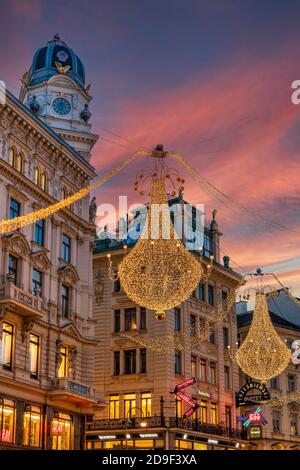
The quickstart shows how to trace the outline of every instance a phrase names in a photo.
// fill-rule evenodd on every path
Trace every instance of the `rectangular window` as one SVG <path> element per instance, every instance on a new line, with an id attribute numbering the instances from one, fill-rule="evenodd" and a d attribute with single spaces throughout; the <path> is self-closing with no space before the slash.
<path id="1" fill-rule="evenodd" d="M 217 406 L 217 404 L 215 403 L 211 403 L 210 408 L 210 413 L 211 423 L 214 424 L 218 424 Z"/>
<path id="2" fill-rule="evenodd" d="M 41 408 L 37 406 L 29 405 L 25 405 L 24 417 L 23 428 L 23 444 L 27 446 L 36 447 L 40 447 L 41 443 Z"/>
<path id="3" fill-rule="evenodd" d="M 232 415 L 231 406 L 227 405 L 225 407 L 225 420 L 226 428 L 231 428 L 232 426 Z"/>
<path id="4" fill-rule="evenodd" d="M 120 406 L 119 395 L 110 395 L 109 400 L 109 419 L 119 419 L 120 417 Z"/>
<path id="5" fill-rule="evenodd" d="M 224 366 L 224 385 L 226 390 L 230 389 L 231 382 L 230 379 L 230 370 L 229 366 Z"/>
<path id="6" fill-rule="evenodd" d="M 198 287 L 198 296 L 199 300 L 204 301 L 205 301 L 205 285 L 202 283 L 200 283 Z"/>
<path id="7" fill-rule="evenodd" d="M 4 322 L 2 325 L 2 349 L 1 353 L 2 353 L 1 361 L 3 365 L 3 368 L 6 369 L 11 370 L 12 368 L 12 364 L 13 342 L 14 328 L 11 324 Z"/>
<path id="8" fill-rule="evenodd" d="M 65 346 L 61 346 L 60 349 L 60 364 L 58 372 L 58 377 L 61 378 L 68 377 L 68 372 L 67 353 L 67 347 Z"/>
<path id="9" fill-rule="evenodd" d="M 30 374 L 32 378 L 37 378 L 38 374 L 39 356 L 39 336 L 38 336 L 34 334 L 30 334 L 29 349 L 29 356 Z"/>
<path id="10" fill-rule="evenodd" d="M 32 282 L 32 295 L 37 296 L 41 296 L 42 294 L 42 272 L 39 271 L 35 269 L 33 269 Z"/>
<path id="11" fill-rule="evenodd" d="M 229 345 L 229 332 L 228 328 L 224 327 L 223 328 L 223 347 L 226 349 Z"/>
<path id="12" fill-rule="evenodd" d="M 61 292 L 61 313 L 63 317 L 68 318 L 69 312 L 69 287 L 65 286 L 67 285 L 62 285 Z"/>
<path id="13" fill-rule="evenodd" d="M 176 416 L 178 417 L 182 417 L 184 410 L 184 406 L 182 400 L 176 397 Z"/>
<path id="14" fill-rule="evenodd" d="M 192 336 L 196 336 L 196 316 L 192 314 L 190 316 L 190 335 Z"/>
<path id="15" fill-rule="evenodd" d="M 130 393 L 132 394 L 125 394 L 124 397 L 124 417 L 125 419 L 132 418 L 136 416 L 136 397 L 135 393 Z"/>
<path id="16" fill-rule="evenodd" d="M 17 285 L 18 279 L 18 259 L 12 255 L 9 255 L 8 270 L 8 272 L 10 276 L 13 283 L 13 284 Z"/>
<path id="17" fill-rule="evenodd" d="M 125 374 L 135 374 L 136 372 L 136 350 L 127 350 L 129 351 L 124 351 L 125 372 Z"/>
<path id="18" fill-rule="evenodd" d="M 38 244 L 42 246 L 44 245 L 44 220 L 39 220 L 35 223 L 34 232 L 34 241 Z"/>
<path id="19" fill-rule="evenodd" d="M 291 435 L 296 436 L 298 435 L 298 429 L 297 420 L 297 416 L 296 414 L 292 414 L 291 417 L 290 425 L 291 429 Z"/>
<path id="20" fill-rule="evenodd" d="M 271 389 L 278 390 L 279 390 L 279 378 L 278 376 L 276 377 L 271 378 L 271 384 L 270 382 Z"/>
<path id="21" fill-rule="evenodd" d="M 14 401 L 0 398 L 0 442 L 13 443 L 14 439 L 14 434 L 15 412 L 15 405 Z"/>
<path id="22" fill-rule="evenodd" d="M 206 382 L 206 360 L 202 358 L 200 358 L 200 381 L 205 382 Z"/>
<path id="23" fill-rule="evenodd" d="M 52 422 L 52 450 L 71 450 L 71 436 L 72 420 L 71 416 L 64 413 L 56 413 L 54 418 Z"/>
<path id="24" fill-rule="evenodd" d="M 140 330 L 146 330 L 146 308 L 144 307 L 140 307 Z"/>
<path id="25" fill-rule="evenodd" d="M 203 254 L 206 257 L 211 257 L 209 256 L 213 255 L 212 243 L 212 239 L 211 238 L 208 234 L 204 234 Z"/>
<path id="26" fill-rule="evenodd" d="M 136 308 L 127 308 L 129 309 L 125 309 L 125 323 L 124 327 L 125 331 L 130 331 L 128 332 L 134 331 L 137 329 L 136 318 Z"/>
<path id="27" fill-rule="evenodd" d="M 174 356 L 175 358 L 175 374 L 181 374 L 181 353 L 180 351 L 176 351 Z"/>
<path id="28" fill-rule="evenodd" d="M 215 338 L 215 334 L 213 331 L 209 336 L 208 340 L 210 344 L 214 344 L 216 343 Z"/>
<path id="29" fill-rule="evenodd" d="M 114 351 L 114 375 L 116 376 L 120 375 L 120 351 Z"/>
<path id="30" fill-rule="evenodd" d="M 141 394 L 141 401 L 142 417 L 151 417 L 152 413 L 151 403 L 152 405 L 151 393 L 149 392 L 145 392 Z"/>
<path id="31" fill-rule="evenodd" d="M 281 431 L 281 425 L 280 412 L 278 411 L 274 411 L 273 410 L 272 415 L 273 433 L 280 433 Z"/>
<path id="32" fill-rule="evenodd" d="M 120 280 L 117 276 L 114 280 L 114 292 L 116 293 L 121 291 L 121 285 Z"/>
<path id="33" fill-rule="evenodd" d="M 222 291 L 222 303 L 224 304 L 227 299 L 228 295 L 227 291 Z"/>
<path id="34" fill-rule="evenodd" d="M 63 234 L 62 239 L 62 258 L 64 261 L 69 262 L 71 261 L 71 238 L 65 234 Z"/>
<path id="35" fill-rule="evenodd" d="M 197 376 L 196 373 L 196 356 L 192 355 L 191 356 L 191 375 L 192 377 L 196 377 Z"/>
<path id="36" fill-rule="evenodd" d="M 216 367 L 216 363 L 214 362 L 210 362 L 210 382 L 211 384 L 216 385 L 217 381 Z"/>
<path id="37" fill-rule="evenodd" d="M 288 375 L 288 392 L 294 392 L 296 389 L 296 377 L 293 375 Z"/>
<path id="38" fill-rule="evenodd" d="M 208 298 L 207 300 L 208 304 L 213 306 L 214 304 L 214 287 L 212 285 L 208 285 Z"/>
<path id="39" fill-rule="evenodd" d="M 203 423 L 207 423 L 207 402 L 203 400 L 201 400 L 200 405 L 200 421 Z"/>
<path id="40" fill-rule="evenodd" d="M 142 349 L 140 349 L 140 373 L 146 373 L 147 367 L 147 358 L 146 349 L 144 348 Z"/>
<path id="41" fill-rule="evenodd" d="M 20 210 L 21 206 L 19 202 L 12 198 L 10 200 L 10 209 L 9 218 L 12 219 L 16 217 L 20 216 Z"/>
<path id="42" fill-rule="evenodd" d="M 174 331 L 176 332 L 181 331 L 181 310 L 179 308 L 175 308 L 174 311 Z"/>
<path id="43" fill-rule="evenodd" d="M 120 331 L 120 321 L 121 317 L 120 310 L 115 310 L 114 313 L 114 331 L 115 333 L 119 333 Z"/>

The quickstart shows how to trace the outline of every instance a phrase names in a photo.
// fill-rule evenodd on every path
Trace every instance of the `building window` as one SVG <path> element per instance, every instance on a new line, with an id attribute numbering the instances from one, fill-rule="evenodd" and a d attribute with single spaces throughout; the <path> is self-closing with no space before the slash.
<path id="1" fill-rule="evenodd" d="M 34 242 L 42 246 L 44 245 L 44 220 L 39 220 L 35 223 L 34 232 Z"/>
<path id="2" fill-rule="evenodd" d="M 211 384 L 216 385 L 217 381 L 216 367 L 216 363 L 214 362 L 210 362 L 210 382 Z"/>
<path id="3" fill-rule="evenodd" d="M 120 316 L 121 318 L 120 310 L 115 310 L 114 313 L 114 331 L 115 333 L 119 333 L 120 331 Z"/>
<path id="4" fill-rule="evenodd" d="M 0 398 L 0 442 L 12 443 L 14 440 L 14 434 L 15 412 L 15 405 L 14 401 Z"/>
<path id="5" fill-rule="evenodd" d="M 207 402 L 203 400 L 201 400 L 200 405 L 200 421 L 203 423 L 207 423 Z"/>
<path id="6" fill-rule="evenodd" d="M 41 408 L 37 406 L 29 405 L 25 405 L 24 420 L 24 425 L 23 444 L 27 446 L 36 447 L 40 447 L 41 427 Z"/>
<path id="7" fill-rule="evenodd" d="M 181 310 L 179 308 L 175 308 L 174 311 L 174 332 L 181 331 Z"/>
<path id="8" fill-rule="evenodd" d="M 296 377 L 293 375 L 288 375 L 288 392 L 294 392 L 296 389 Z"/>
<path id="9" fill-rule="evenodd" d="M 208 298 L 207 300 L 208 304 L 212 305 L 213 307 L 214 303 L 214 287 L 212 285 L 208 285 Z"/>
<path id="10" fill-rule="evenodd" d="M 11 147 L 9 151 L 9 164 L 14 167 L 15 163 L 15 160 L 16 152 L 14 147 Z"/>
<path id="11" fill-rule="evenodd" d="M 270 386 L 272 388 L 270 389 L 279 390 L 279 377 L 275 377 L 271 378 Z"/>
<path id="12" fill-rule="evenodd" d="M 9 255 L 8 270 L 8 272 L 11 278 L 12 282 L 16 285 L 18 280 L 18 259 L 12 255 Z"/>
<path id="13" fill-rule="evenodd" d="M 65 234 L 63 234 L 62 241 L 62 259 L 67 262 L 70 262 L 71 258 L 71 238 Z"/>
<path id="14" fill-rule="evenodd" d="M 216 343 L 215 338 L 215 333 L 213 332 L 211 333 L 210 334 L 208 340 L 210 344 L 214 344 Z"/>
<path id="15" fill-rule="evenodd" d="M 152 403 L 151 397 L 151 393 L 149 392 L 145 392 L 141 394 L 141 401 L 142 417 L 151 417 L 152 413 L 151 403 Z"/>
<path id="16" fill-rule="evenodd" d="M 205 382 L 206 382 L 206 360 L 202 358 L 200 358 L 200 381 Z"/>
<path id="17" fill-rule="evenodd" d="M 183 413 L 183 407 L 184 409 L 183 405 L 182 400 L 176 397 L 176 416 L 178 417 L 182 417 Z"/>
<path id="18" fill-rule="evenodd" d="M 41 187 L 45 192 L 47 188 L 47 173 L 45 172 L 43 172 L 41 178 Z"/>
<path id="19" fill-rule="evenodd" d="M 223 347 L 226 348 L 229 346 L 229 332 L 228 328 L 224 327 L 223 328 Z"/>
<path id="20" fill-rule="evenodd" d="M 38 166 L 35 169 L 34 177 L 34 181 L 37 186 L 39 186 L 40 178 L 40 170 Z"/>
<path id="21" fill-rule="evenodd" d="M 116 376 L 120 375 L 120 351 L 114 351 L 114 375 Z"/>
<path id="22" fill-rule="evenodd" d="M 227 291 L 222 291 L 222 303 L 224 304 L 226 302 L 228 295 Z"/>
<path id="23" fill-rule="evenodd" d="M 67 285 L 62 285 L 61 290 L 61 313 L 63 317 L 67 318 L 69 313 L 69 293 L 70 295 L 69 287 L 65 286 Z"/>
<path id="24" fill-rule="evenodd" d="M 280 413 L 279 411 L 273 411 L 272 414 L 273 432 L 274 433 L 280 433 L 281 431 Z"/>
<path id="25" fill-rule="evenodd" d="M 18 172 L 21 173 L 23 173 L 24 167 L 24 155 L 22 153 L 19 153 L 18 157 L 17 155 L 17 163 L 16 167 Z"/>
<path id="26" fill-rule="evenodd" d="M 1 361 L 3 365 L 3 368 L 6 369 L 11 370 L 12 368 L 12 364 L 13 342 L 14 328 L 11 324 L 4 322 L 2 325 L 2 349 L 1 353 L 2 356 Z"/>
<path id="27" fill-rule="evenodd" d="M 12 219 L 16 217 L 20 216 L 20 212 L 21 204 L 17 201 L 15 199 L 11 198 L 10 201 L 10 207 L 9 218 Z"/>
<path id="28" fill-rule="evenodd" d="M 132 394 L 125 394 L 124 397 L 124 416 L 127 420 L 127 418 L 131 419 L 131 418 L 135 417 L 136 413 L 136 396 L 133 392 Z"/>
<path id="29" fill-rule="evenodd" d="M 41 296 L 42 292 L 42 272 L 39 271 L 35 269 L 33 269 L 32 284 L 32 295 L 37 296 Z"/>
<path id="30" fill-rule="evenodd" d="M 146 308 L 144 307 L 140 307 L 140 330 L 146 330 Z"/>
<path id="31" fill-rule="evenodd" d="M 226 390 L 230 389 L 230 370 L 229 366 L 224 366 L 224 385 Z"/>
<path id="32" fill-rule="evenodd" d="M 205 301 L 205 285 L 202 283 L 200 283 L 198 287 L 198 296 L 199 300 L 204 301 Z"/>
<path id="33" fill-rule="evenodd" d="M 72 421 L 71 416 L 63 413 L 55 413 L 55 416 L 52 422 L 52 450 L 71 450 L 71 433 Z"/>
<path id="34" fill-rule="evenodd" d="M 217 404 L 215 403 L 211 403 L 210 408 L 210 420 L 212 424 L 218 424 L 217 406 Z"/>
<path id="35" fill-rule="evenodd" d="M 125 369 L 125 374 L 135 374 L 136 372 L 136 350 L 127 350 L 129 351 L 124 351 Z"/>
<path id="36" fill-rule="evenodd" d="M 227 405 L 225 407 L 225 420 L 226 428 L 231 428 L 232 424 L 232 415 L 231 406 Z"/>
<path id="37" fill-rule="evenodd" d="M 30 370 L 30 374 L 32 378 L 37 378 L 38 374 L 39 354 L 39 336 L 38 336 L 34 334 L 30 334 L 29 347 L 29 358 Z"/>
<path id="38" fill-rule="evenodd" d="M 110 395 L 109 400 L 109 419 L 119 419 L 120 417 L 120 406 L 119 395 Z"/>
<path id="39" fill-rule="evenodd" d="M 196 377 L 197 376 L 196 373 L 196 356 L 192 355 L 191 356 L 191 375 L 192 377 Z"/>
<path id="40" fill-rule="evenodd" d="M 114 282 L 114 292 L 117 293 L 115 292 L 120 292 L 121 290 L 121 286 L 120 279 L 117 277 L 115 277 Z"/>
<path id="41" fill-rule="evenodd" d="M 206 234 L 204 234 L 204 240 L 203 251 L 203 255 L 206 257 L 210 257 L 212 254 L 213 256 L 212 241 L 212 240 L 210 236 Z"/>
<path id="42" fill-rule="evenodd" d="M 291 427 L 291 435 L 296 436 L 298 435 L 297 422 L 297 416 L 296 414 L 292 414 L 291 417 L 290 425 Z"/>
<path id="43" fill-rule="evenodd" d="M 129 309 L 125 309 L 125 328 L 124 326 L 125 331 L 134 331 L 137 329 L 136 318 L 136 308 L 127 308 Z"/>
<path id="44" fill-rule="evenodd" d="M 174 356 L 175 358 L 175 374 L 181 374 L 181 353 L 180 351 L 176 351 Z"/>
<path id="45" fill-rule="evenodd" d="M 147 360 L 146 349 L 144 348 L 142 349 L 140 349 L 140 373 L 146 373 L 147 364 Z"/>
<path id="46" fill-rule="evenodd" d="M 68 377 L 68 371 L 67 352 L 67 347 L 65 346 L 61 346 L 60 349 L 60 364 L 58 372 L 58 377 L 61 378 Z"/>
<path id="47" fill-rule="evenodd" d="M 288 339 L 287 342 L 287 347 L 290 349 L 292 349 L 293 341 L 294 340 Z"/>
<path id="48" fill-rule="evenodd" d="M 196 336 L 196 316 L 191 314 L 190 317 L 190 335 L 192 336 Z"/>

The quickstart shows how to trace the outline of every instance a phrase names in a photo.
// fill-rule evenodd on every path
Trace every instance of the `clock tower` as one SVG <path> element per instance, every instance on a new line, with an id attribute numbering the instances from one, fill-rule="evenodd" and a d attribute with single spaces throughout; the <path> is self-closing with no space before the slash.
<path id="1" fill-rule="evenodd" d="M 90 85 L 86 86 L 85 81 L 85 70 L 79 57 L 56 34 L 53 39 L 35 53 L 31 67 L 22 77 L 22 87 L 20 93 L 20 99 L 32 112 L 36 116 L 42 120 L 85 158 L 89 161 L 91 149 L 98 138 L 91 130 L 89 104 L 92 98 L 89 92 Z"/>

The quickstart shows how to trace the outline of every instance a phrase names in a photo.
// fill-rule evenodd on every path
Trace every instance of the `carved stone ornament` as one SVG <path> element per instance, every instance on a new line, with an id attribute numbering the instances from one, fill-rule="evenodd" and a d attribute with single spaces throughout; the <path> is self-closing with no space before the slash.
<path id="1" fill-rule="evenodd" d="M 61 340 L 57 339 L 56 342 L 55 360 L 56 377 L 58 377 L 58 372 L 60 368 L 62 361 L 63 358 L 61 352 L 61 347 L 63 344 L 63 342 Z"/>
<path id="2" fill-rule="evenodd" d="M 94 294 L 95 302 L 96 304 L 100 304 L 102 302 L 104 293 L 104 284 L 101 272 L 101 270 L 100 269 L 96 271 L 94 277 Z"/>
<path id="3" fill-rule="evenodd" d="M 34 323 L 34 318 L 30 317 L 26 318 L 23 318 L 22 324 L 21 335 L 23 344 L 32 330 Z"/>
<path id="4" fill-rule="evenodd" d="M 5 237 L 8 241 L 8 249 L 16 254 L 20 256 L 24 256 L 30 253 L 30 249 L 29 245 L 25 237 L 20 233 L 15 233 L 10 237 Z"/>
<path id="5" fill-rule="evenodd" d="M 68 353 L 68 366 L 69 374 L 73 379 L 75 378 L 76 368 L 77 361 L 78 351 L 76 347 L 71 347 L 73 348 L 69 348 Z"/>

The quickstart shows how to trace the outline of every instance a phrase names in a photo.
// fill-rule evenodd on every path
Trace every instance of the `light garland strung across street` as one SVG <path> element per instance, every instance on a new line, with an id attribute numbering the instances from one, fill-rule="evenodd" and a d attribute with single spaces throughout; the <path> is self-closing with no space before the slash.
<path id="1" fill-rule="evenodd" d="M 260 290 L 256 294 L 256 299 L 252 322 L 247 335 L 235 355 L 235 359 L 241 369 L 246 375 L 259 380 L 263 383 L 272 378 L 280 374 L 288 365 L 291 359 L 291 352 L 284 342 L 281 340 L 274 327 L 269 316 L 266 293 Z"/>
<path id="2" fill-rule="evenodd" d="M 91 191 L 100 186 L 122 170 L 139 155 L 148 155 L 149 152 L 142 149 L 138 150 L 124 162 L 104 176 L 99 179 L 95 182 L 70 196 L 60 201 L 49 206 L 16 218 L 0 221 L 0 235 L 11 232 L 36 222 L 36 221 L 45 219 L 60 210 L 65 208 L 89 194 Z"/>
<path id="3" fill-rule="evenodd" d="M 137 304 L 155 311 L 155 317 L 162 320 L 165 316 L 165 311 L 180 304 L 196 289 L 203 273 L 202 264 L 186 248 L 177 235 L 172 224 L 170 214 L 165 186 L 166 174 L 162 171 L 159 175 L 155 172 L 152 177 L 151 195 L 147 218 L 141 235 L 137 243 L 127 256 L 122 260 L 118 267 L 118 276 L 125 292 L 130 299 Z"/>
<path id="4" fill-rule="evenodd" d="M 300 399 L 300 390 L 296 390 L 296 391 L 290 393 L 284 396 L 277 397 L 273 399 L 266 401 L 262 401 L 259 403 L 265 405 L 270 406 L 275 408 L 278 407 L 282 407 L 285 405 L 293 403 L 297 403 Z"/>
<path id="5" fill-rule="evenodd" d="M 225 301 L 222 301 L 221 296 L 218 305 L 209 312 L 207 318 L 201 318 L 202 321 L 196 323 L 194 335 L 183 332 L 177 332 L 167 335 L 157 336 L 153 338 L 138 336 L 134 333 L 124 333 L 119 336 L 129 339 L 140 346 L 150 349 L 155 352 L 164 353 L 174 353 L 174 351 L 190 351 L 200 349 L 203 344 L 207 341 L 209 337 L 216 329 L 219 323 L 224 319 L 234 306 L 236 299 L 236 290 L 233 290 L 229 295 Z"/>

